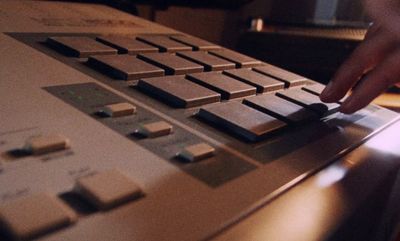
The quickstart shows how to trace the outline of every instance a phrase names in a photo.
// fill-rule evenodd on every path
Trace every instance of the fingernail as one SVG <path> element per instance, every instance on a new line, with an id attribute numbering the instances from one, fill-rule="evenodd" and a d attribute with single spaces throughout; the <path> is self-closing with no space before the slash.
<path id="1" fill-rule="evenodd" d="M 322 98 L 320 99 L 325 99 L 330 97 L 332 95 L 333 91 L 333 83 L 331 80 L 331 83 L 330 81 L 322 92 L 320 96 Z"/>

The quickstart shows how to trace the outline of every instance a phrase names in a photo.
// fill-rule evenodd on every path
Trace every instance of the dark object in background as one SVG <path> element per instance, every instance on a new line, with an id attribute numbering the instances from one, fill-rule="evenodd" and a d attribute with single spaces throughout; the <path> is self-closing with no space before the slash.
<path id="1" fill-rule="evenodd" d="M 239 39 L 237 46 L 238 51 L 256 58 L 290 70 L 314 80 L 323 83 L 327 83 L 333 75 L 337 69 L 358 45 L 364 37 L 367 29 L 357 28 L 337 28 L 299 27 L 277 26 L 270 25 L 259 32 L 255 31 L 249 31 L 242 34 Z"/>
<path id="2" fill-rule="evenodd" d="M 148 5 L 152 5 L 159 9 L 164 9 L 170 6 L 174 5 L 179 6 L 183 6 L 197 8 L 212 8 L 233 9 L 237 8 L 243 5 L 253 1 L 254 0 L 200 0 L 202 1 L 196 0 L 64 0 L 70 2 L 76 2 L 99 3 L 106 4 L 121 10 L 127 11 L 127 9 L 134 9 L 136 4 Z"/>
<path id="3" fill-rule="evenodd" d="M 161 8 L 165 8 L 171 5 L 185 6 L 190 7 L 197 8 L 195 7 L 208 8 L 217 8 L 232 9 L 237 8 L 254 0 L 200 0 L 202 1 L 196 0 L 191 0 L 193 1 L 187 0 L 132 0 L 127 2 L 132 2 L 140 4 L 154 5 Z M 123 0 L 126 1 L 128 0 Z"/>

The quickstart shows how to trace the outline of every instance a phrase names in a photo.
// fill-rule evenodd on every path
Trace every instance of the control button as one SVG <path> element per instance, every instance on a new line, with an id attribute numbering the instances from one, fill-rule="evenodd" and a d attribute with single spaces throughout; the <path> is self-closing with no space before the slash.
<path id="1" fill-rule="evenodd" d="M 220 49 L 221 47 L 209 42 L 202 39 L 191 36 L 188 36 L 178 35 L 176 36 L 171 36 L 170 38 L 174 40 L 188 45 L 192 47 L 193 47 L 194 50 L 211 50 Z"/>
<path id="2" fill-rule="evenodd" d="M 118 52 L 122 54 L 135 54 L 149 52 L 158 52 L 158 48 L 152 46 L 137 40 L 135 38 L 120 36 L 101 36 L 96 38 L 96 40 L 103 43 L 116 49 L 118 49 Z"/>
<path id="3" fill-rule="evenodd" d="M 258 66 L 262 64 L 262 62 L 253 58 L 228 49 L 223 49 L 219 50 L 213 50 L 209 52 L 211 54 L 230 61 L 235 63 L 238 68 L 249 67 L 253 67 Z"/>
<path id="4" fill-rule="evenodd" d="M 324 89 L 325 87 L 325 85 L 317 83 L 312 83 L 314 84 L 307 85 L 301 88 L 304 90 L 311 93 L 316 95 L 320 95 Z"/>
<path id="5" fill-rule="evenodd" d="M 150 53 L 146 54 L 139 54 L 137 57 L 147 62 L 157 66 L 161 68 L 165 69 L 166 73 L 170 75 L 177 75 L 184 74 L 201 72 L 204 70 L 203 66 L 197 64 L 187 60 L 171 54 L 167 53 Z"/>
<path id="6" fill-rule="evenodd" d="M 240 136 L 250 141 L 258 141 L 264 138 L 271 133 L 285 126 L 285 123 L 270 116 L 238 102 L 229 102 L 221 104 L 201 108 L 198 114 L 198 116 L 204 120 L 220 127 L 224 130 L 226 130 L 235 135 Z"/>
<path id="7" fill-rule="evenodd" d="M 195 62 L 204 66 L 206 71 L 217 71 L 231 69 L 235 68 L 235 64 L 231 62 L 226 60 L 207 53 L 203 51 L 196 51 L 194 52 L 183 52 L 177 53 L 177 55 L 190 60 L 191 61 Z"/>
<path id="8" fill-rule="evenodd" d="M 117 54 L 117 49 L 115 49 L 100 43 L 88 37 L 74 37 L 68 36 L 70 37 L 51 37 L 47 38 L 46 42 L 51 46 L 58 50 L 60 52 L 67 55 L 67 56 L 85 58 L 91 55 Z"/>
<path id="9" fill-rule="evenodd" d="M 170 124 L 164 121 L 157 121 L 159 122 L 155 122 L 146 124 L 141 124 L 138 129 L 137 132 L 147 137 L 152 138 L 168 135 L 172 132 L 173 128 Z"/>
<path id="10" fill-rule="evenodd" d="M 304 121 L 314 119 L 318 119 L 318 115 L 312 111 L 305 108 L 304 107 L 281 98 L 276 96 L 272 94 L 268 94 L 266 95 L 260 95 L 252 97 L 247 98 L 242 102 L 245 104 L 260 111 L 268 114 L 286 122 L 293 123 L 303 122 Z"/>
<path id="11" fill-rule="evenodd" d="M 142 41 L 157 47 L 163 52 L 168 52 L 173 53 L 179 51 L 191 51 L 192 47 L 189 46 L 173 40 L 168 37 L 170 36 L 156 35 L 148 35 L 146 36 L 140 36 L 136 38 L 141 41 Z"/>
<path id="12" fill-rule="evenodd" d="M 182 108 L 186 108 L 193 107 L 216 102 L 220 102 L 221 95 L 213 91 L 201 86 L 194 83 L 184 78 L 184 76 L 168 76 L 164 77 L 143 79 L 139 80 L 138 84 L 138 88 L 143 91 L 161 100 L 174 107 Z"/>
<path id="13" fill-rule="evenodd" d="M 65 204 L 59 198 L 43 193 L 41 193 L 19 199 L 0 205 L 0 220 L 4 227 L 15 239 L 20 240 L 30 239 L 49 232 L 55 229 L 63 227 L 73 223 L 77 220 L 77 216 L 75 212 Z"/>
<path id="14" fill-rule="evenodd" d="M 125 103 L 119 103 L 107 105 L 102 109 L 102 113 L 103 111 L 107 116 L 112 117 L 119 117 L 131 115 L 135 113 L 136 113 L 136 107 L 129 103 L 123 102 Z"/>
<path id="15" fill-rule="evenodd" d="M 76 183 L 75 190 L 79 193 L 90 202 L 94 205 L 101 210 L 106 210 L 127 202 L 135 199 L 141 196 L 142 192 L 140 188 L 136 183 L 116 169 L 115 169 L 80 178 Z"/>
<path id="16" fill-rule="evenodd" d="M 211 146 L 205 143 L 200 143 L 198 144 L 193 145 L 186 147 L 182 152 L 178 153 L 178 157 L 179 157 L 190 162 L 194 162 L 202 160 L 210 157 L 214 155 L 215 149 Z"/>
<path id="17" fill-rule="evenodd" d="M 256 88 L 240 81 L 227 76 L 220 73 L 212 72 L 203 73 L 193 74 L 187 76 L 188 79 L 210 89 L 220 93 L 222 95 L 222 99 L 230 99 L 242 97 L 246 96 L 255 95 L 256 93 Z"/>
<path id="18" fill-rule="evenodd" d="M 108 55 L 106 56 L 91 56 L 88 60 L 88 65 L 89 65 L 97 70 L 110 76 L 117 79 L 130 80 L 149 77 L 156 77 L 164 75 L 164 70 L 155 66 L 138 59 L 136 57 L 128 55 Z"/>
<path id="19" fill-rule="evenodd" d="M 254 68 L 254 70 L 261 73 L 275 78 L 284 82 L 286 87 L 291 87 L 295 86 L 304 85 L 308 82 L 308 79 L 304 77 L 285 70 L 275 66 L 264 63 L 263 66 L 258 67 Z"/>
<path id="20" fill-rule="evenodd" d="M 32 137 L 27 140 L 23 149 L 35 155 L 44 154 L 61 150 L 68 149 L 69 147 L 69 140 L 66 138 L 60 135 L 42 135 L 44 136 L 40 136 Z"/>
<path id="21" fill-rule="evenodd" d="M 276 95 L 280 97 L 307 108 L 314 111 L 322 116 L 330 115 L 331 114 L 338 111 L 340 105 L 336 103 L 323 103 L 319 98 L 319 96 L 310 93 L 302 90 L 300 89 L 288 89 L 288 90 L 277 92 Z"/>
<path id="22" fill-rule="evenodd" d="M 231 70 L 227 70 L 223 72 L 225 74 L 232 77 L 251 85 L 255 86 L 257 88 L 257 92 L 260 93 L 272 91 L 280 90 L 284 88 L 284 83 L 273 78 L 248 69 L 235 69 Z"/>

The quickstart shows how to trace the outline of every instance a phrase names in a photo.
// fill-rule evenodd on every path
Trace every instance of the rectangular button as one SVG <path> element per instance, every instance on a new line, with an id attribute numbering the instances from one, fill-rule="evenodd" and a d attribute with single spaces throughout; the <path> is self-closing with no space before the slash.
<path id="1" fill-rule="evenodd" d="M 0 220 L 7 232 L 8 232 L 17 240 L 24 240 L 34 238 L 40 235 L 45 234 L 54 230 L 76 222 L 77 218 L 76 213 L 59 199 L 56 197 L 44 193 L 34 194 L 34 195 L 25 197 L 8 202 L 0 206 Z"/>
<path id="2" fill-rule="evenodd" d="M 295 86 L 304 85 L 308 82 L 308 79 L 304 77 L 285 70 L 275 66 L 267 64 L 263 64 L 265 65 L 259 67 L 255 67 L 254 70 L 261 73 L 272 77 L 282 81 L 285 82 L 286 87 L 291 87 Z"/>
<path id="3" fill-rule="evenodd" d="M 174 74 L 175 75 L 179 75 L 184 74 L 201 72 L 204 70 L 203 66 L 179 57 L 175 55 L 167 53 L 150 53 L 146 54 L 138 54 L 138 58 L 142 59 L 161 68 L 165 69 L 166 73 L 170 75 Z"/>
<path id="4" fill-rule="evenodd" d="M 229 102 L 225 103 L 201 108 L 198 114 L 200 118 L 201 118 L 230 132 L 237 136 L 240 136 L 250 141 L 257 141 L 263 139 L 269 134 L 285 126 L 285 123 L 270 116 L 238 102 Z"/>
<path id="5" fill-rule="evenodd" d="M 284 88 L 284 83 L 268 76 L 259 73 L 251 70 L 249 69 L 235 69 L 231 70 L 227 70 L 223 72 L 225 74 L 232 77 L 251 85 L 255 86 L 257 88 L 257 92 L 260 93 L 273 91 L 280 90 Z"/>
<path id="6" fill-rule="evenodd" d="M 190 36 L 176 35 L 178 36 L 171 36 L 171 39 L 188 45 L 193 47 L 194 50 L 212 50 L 218 49 L 222 48 L 214 44 L 196 37 Z"/>
<path id="7" fill-rule="evenodd" d="M 91 55 L 100 55 L 117 54 L 117 49 L 112 48 L 96 41 L 88 37 L 80 37 L 66 36 L 64 37 L 51 37 L 47 38 L 46 43 L 53 47 L 60 52 L 68 56 L 75 57 L 85 58 Z"/>
<path id="8" fill-rule="evenodd" d="M 158 52 L 159 50 L 158 48 L 139 41 L 132 37 L 116 36 L 100 36 L 96 38 L 96 40 L 102 43 L 112 47 L 119 50 L 117 51 L 122 54 L 134 54 L 150 52 Z"/>
<path id="9" fill-rule="evenodd" d="M 231 69 L 235 68 L 235 64 L 231 62 L 226 60 L 207 53 L 203 51 L 195 51 L 193 52 L 185 52 L 177 53 L 177 55 L 195 62 L 204 66 L 206 71 L 217 71 Z"/>
<path id="10" fill-rule="evenodd" d="M 258 66 L 262 64 L 262 62 L 253 58 L 228 49 L 223 49 L 219 50 L 213 50 L 209 52 L 211 54 L 217 56 L 235 63 L 238 68 L 247 67 L 253 67 Z"/>
<path id="11" fill-rule="evenodd" d="M 242 82 L 220 73 L 212 72 L 207 73 L 201 73 L 188 75 L 187 78 L 197 83 L 215 91 L 221 94 L 223 99 L 230 99 L 242 97 L 246 96 L 255 95 L 256 93 L 256 88 L 250 85 L 246 84 Z"/>
<path id="12" fill-rule="evenodd" d="M 201 86 L 194 83 L 184 78 L 184 76 L 169 76 L 165 77 L 143 79 L 139 80 L 138 84 L 138 88 L 160 99 L 170 105 L 175 107 L 182 108 L 187 108 L 206 104 L 220 101 L 220 94 Z"/>
<path id="13" fill-rule="evenodd" d="M 141 124 L 138 129 L 137 132 L 147 137 L 152 138 L 168 135 L 172 132 L 173 128 L 170 124 L 164 121 L 157 121 L 159 122 L 154 122 L 145 124 Z"/>
<path id="14" fill-rule="evenodd" d="M 66 137 L 59 135 L 41 135 L 43 136 L 38 136 L 32 137 L 27 140 L 23 149 L 36 155 L 44 154 L 48 153 L 62 150 L 70 148 L 69 147 L 69 141 Z"/>
<path id="15" fill-rule="evenodd" d="M 142 194 L 141 188 L 132 180 L 119 171 L 114 169 L 79 178 L 74 189 L 90 202 L 98 208 L 102 210 L 106 210 L 122 204 L 135 199 L 141 196 Z"/>
<path id="16" fill-rule="evenodd" d="M 124 103 L 119 103 L 107 105 L 104 107 L 102 111 L 108 116 L 111 117 L 119 117 L 131 115 L 135 113 L 136 111 L 136 107 L 129 103 L 123 102 Z"/>
<path id="17" fill-rule="evenodd" d="M 206 159 L 214 155 L 214 153 L 215 149 L 211 146 L 205 143 L 200 143 L 198 144 L 192 145 L 184 148 L 184 150 L 179 153 L 178 156 L 183 159 L 190 162 L 194 162 Z"/>
<path id="18" fill-rule="evenodd" d="M 339 110 L 339 104 L 335 103 L 322 103 L 318 96 L 310 93 L 300 89 L 288 89 L 288 90 L 277 92 L 276 95 L 280 97 L 288 100 L 292 102 L 310 109 L 314 111 L 323 116 L 331 114 Z"/>
<path id="19" fill-rule="evenodd" d="M 243 103 L 262 112 L 266 113 L 279 119 L 289 123 L 295 123 L 302 122 L 313 119 L 318 119 L 318 115 L 302 106 L 296 104 L 286 100 L 278 97 L 273 94 L 267 94 L 265 95 L 260 95 L 253 97 L 246 98 Z"/>
<path id="20" fill-rule="evenodd" d="M 164 70 L 160 68 L 150 64 L 133 56 L 127 55 L 109 55 L 105 56 L 93 56 L 89 57 L 88 61 L 88 65 L 101 72 L 115 79 L 130 80 L 142 78 L 163 76 L 165 72 Z"/>
<path id="21" fill-rule="evenodd" d="M 142 41 L 157 47 L 162 51 L 160 52 L 168 52 L 173 53 L 179 51 L 191 51 L 192 47 L 176 41 L 172 40 L 169 36 L 157 35 L 147 35 L 145 36 L 140 36 L 136 38 L 141 41 Z"/>

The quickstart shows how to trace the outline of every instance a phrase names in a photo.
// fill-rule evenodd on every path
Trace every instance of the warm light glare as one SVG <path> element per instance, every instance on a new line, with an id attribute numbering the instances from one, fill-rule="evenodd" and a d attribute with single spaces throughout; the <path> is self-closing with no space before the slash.
<path id="1" fill-rule="evenodd" d="M 345 175 L 347 171 L 345 167 L 339 166 L 333 166 L 325 170 L 318 174 L 317 179 L 317 185 L 320 187 L 328 187 L 334 184 L 342 179 Z"/>

